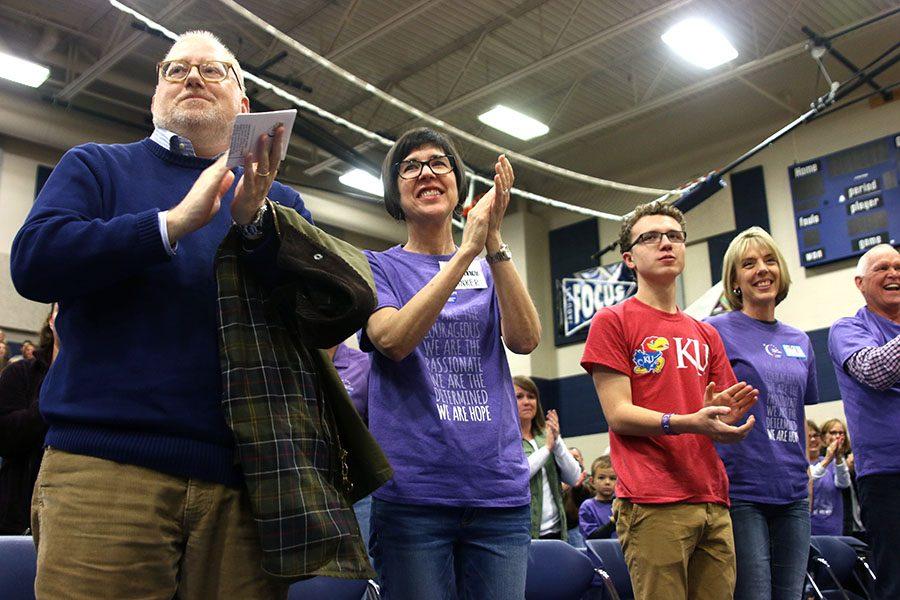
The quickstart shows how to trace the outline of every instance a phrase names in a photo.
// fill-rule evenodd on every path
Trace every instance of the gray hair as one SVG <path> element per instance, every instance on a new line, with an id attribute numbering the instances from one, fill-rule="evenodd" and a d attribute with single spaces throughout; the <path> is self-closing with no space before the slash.
<path id="1" fill-rule="evenodd" d="M 861 278 L 865 276 L 869 268 L 872 256 L 876 253 L 886 250 L 898 251 L 889 244 L 883 243 L 872 247 L 861 256 L 857 264 L 856 271 L 856 276 Z"/>

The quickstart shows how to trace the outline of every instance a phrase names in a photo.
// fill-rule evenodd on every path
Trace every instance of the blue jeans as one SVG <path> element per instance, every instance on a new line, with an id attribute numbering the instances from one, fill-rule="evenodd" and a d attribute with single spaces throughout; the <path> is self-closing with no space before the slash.
<path id="1" fill-rule="evenodd" d="M 857 480 L 858 484 L 863 523 L 870 537 L 874 570 L 877 577 L 874 596 L 875 600 L 887 600 L 900 598 L 900 553 L 897 548 L 900 541 L 900 474 L 873 474 L 861 477 Z"/>
<path id="2" fill-rule="evenodd" d="M 370 528 L 370 519 L 371 513 L 372 495 L 363 498 L 355 503 L 352 507 L 358 522 L 363 541 L 368 544 Z"/>
<path id="3" fill-rule="evenodd" d="M 810 534 L 810 516 L 808 500 L 802 500 L 782 505 L 733 500 L 730 509 L 734 539 L 737 569 L 735 600 L 797 600 L 801 598 L 809 550 Z"/>
<path id="4" fill-rule="evenodd" d="M 512 508 L 473 508 L 415 505 L 388 502 L 374 498 L 372 506 L 370 537 L 370 553 L 377 571 L 385 600 L 436 600 L 457 598 L 475 600 L 520 600 L 524 597 L 530 539 L 530 505 Z"/>

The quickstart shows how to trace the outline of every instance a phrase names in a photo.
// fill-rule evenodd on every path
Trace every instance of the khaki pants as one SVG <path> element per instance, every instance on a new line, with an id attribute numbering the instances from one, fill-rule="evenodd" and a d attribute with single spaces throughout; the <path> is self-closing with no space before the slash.
<path id="1" fill-rule="evenodd" d="M 287 586 L 269 580 L 260 568 L 261 553 L 245 490 L 162 474 L 154 470 L 47 448 L 35 487 L 32 505 L 32 526 L 38 557 L 35 589 L 38 600 L 162 599 L 203 600 L 230 598 L 270 600 L 287 598 Z"/>
<path id="2" fill-rule="evenodd" d="M 635 594 L 635 600 L 727 600 L 733 597 L 736 575 L 735 551 L 729 512 L 725 506 L 710 503 L 690 504 L 634 504 L 626 500 L 616 500 L 617 534 L 622 545 Z"/>

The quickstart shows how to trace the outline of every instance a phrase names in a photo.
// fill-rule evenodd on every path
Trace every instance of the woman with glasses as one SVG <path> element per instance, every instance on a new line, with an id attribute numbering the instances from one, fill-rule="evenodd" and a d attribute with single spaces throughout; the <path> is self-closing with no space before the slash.
<path id="1" fill-rule="evenodd" d="M 810 476 L 812 480 L 812 535 L 843 535 L 847 529 L 852 530 L 852 480 L 850 446 L 843 423 L 840 419 L 830 419 L 821 425 L 821 440 L 819 454 L 810 458 Z"/>
<path id="2" fill-rule="evenodd" d="M 759 399 L 748 413 L 755 415 L 757 425 L 742 442 L 730 445 L 716 444 L 729 478 L 730 507 L 737 562 L 736 600 L 795 600 L 801 596 L 810 537 L 804 406 L 818 402 L 815 361 L 811 342 L 804 332 L 775 319 L 775 307 L 787 296 L 791 280 L 783 256 L 770 235 L 758 226 L 739 233 L 725 252 L 722 271 L 725 297 L 734 310 L 707 320 L 720 334 L 736 377 L 759 389 Z"/>
<path id="3" fill-rule="evenodd" d="M 840 419 L 829 419 L 822 424 L 822 448 L 819 455 L 828 458 L 829 452 L 835 461 L 834 471 L 843 470 L 837 463 L 837 458 L 842 458 L 847 468 L 847 474 L 851 483 L 846 487 L 839 487 L 841 494 L 841 531 L 832 535 L 858 535 L 865 531 L 860 516 L 859 501 L 856 496 L 856 478 L 853 467 L 853 455 L 850 449 L 850 439 L 847 435 L 847 428 Z M 821 528 L 814 510 L 813 515 L 813 535 Z M 827 527 L 832 532 L 838 528 L 834 522 L 836 517 L 829 515 L 832 524 Z"/>
<path id="4" fill-rule="evenodd" d="M 459 247 L 454 241 L 452 220 L 459 212 L 466 181 L 463 162 L 451 140 L 437 131 L 423 128 L 406 132 L 387 153 L 382 170 L 386 211 L 407 226 L 408 242 L 385 251 L 367 253 L 377 287 L 378 303 L 362 335 L 362 349 L 372 352 L 369 392 L 369 425 L 394 467 L 394 478 L 374 494 L 371 519 L 370 548 L 387 599 L 449 598 L 454 586 L 461 598 L 523 598 L 530 526 L 529 468 L 519 440 L 519 423 L 513 384 L 504 348 L 527 355 L 540 341 L 540 326 L 536 310 L 511 260 L 510 249 L 502 242 L 501 227 L 514 174 L 505 156 L 498 157 L 494 185 L 469 212 Z"/>

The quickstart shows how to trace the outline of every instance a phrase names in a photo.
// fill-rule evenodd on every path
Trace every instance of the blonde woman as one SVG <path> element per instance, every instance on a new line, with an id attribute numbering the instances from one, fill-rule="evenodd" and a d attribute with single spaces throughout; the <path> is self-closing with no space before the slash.
<path id="1" fill-rule="evenodd" d="M 810 527 L 804 405 L 817 402 L 815 360 L 811 343 L 806 333 L 775 320 L 775 307 L 787 296 L 791 281 L 783 256 L 771 236 L 758 226 L 742 232 L 731 242 L 724 257 L 723 276 L 726 296 L 734 311 L 711 318 L 708 322 L 718 330 L 736 376 L 759 390 L 759 400 L 748 413 L 754 415 L 758 424 L 741 443 L 717 446 L 730 480 L 729 491 L 737 564 L 736 600 L 793 600 L 801 596 L 809 545 Z"/>

